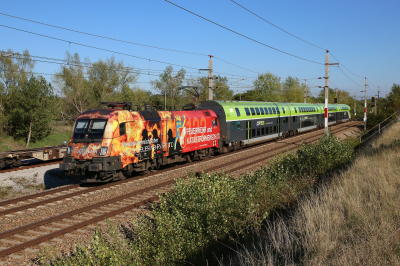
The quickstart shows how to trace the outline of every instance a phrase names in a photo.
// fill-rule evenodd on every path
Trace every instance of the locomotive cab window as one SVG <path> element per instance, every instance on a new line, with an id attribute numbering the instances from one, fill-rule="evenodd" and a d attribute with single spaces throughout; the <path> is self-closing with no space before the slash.
<path id="1" fill-rule="evenodd" d="M 119 127 L 120 136 L 124 135 L 126 132 L 126 123 L 124 122 L 125 123 L 121 123 L 120 122 Z"/>
<path id="2" fill-rule="evenodd" d="M 246 115 L 249 116 L 250 116 L 250 112 L 249 108 L 245 108 Z"/>
<path id="3" fill-rule="evenodd" d="M 76 123 L 73 135 L 73 142 L 95 142 L 102 141 L 107 121 L 106 119 L 79 119 Z"/>

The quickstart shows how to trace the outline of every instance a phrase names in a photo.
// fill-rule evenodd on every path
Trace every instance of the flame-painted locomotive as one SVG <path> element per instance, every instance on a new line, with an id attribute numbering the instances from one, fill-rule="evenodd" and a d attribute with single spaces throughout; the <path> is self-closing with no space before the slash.
<path id="1" fill-rule="evenodd" d="M 157 168 L 163 165 L 179 162 L 201 159 L 211 154 L 218 148 L 220 136 L 217 116 L 210 110 L 172 111 L 130 111 L 130 103 L 109 103 L 110 108 L 122 107 L 127 110 L 115 109 L 106 109 L 86 111 L 78 116 L 68 146 L 67 154 L 59 168 L 69 175 L 77 175 L 80 180 L 86 182 L 117 180 L 123 179 L 135 172 L 142 172 Z"/>
<path id="2" fill-rule="evenodd" d="M 132 111 L 132 104 L 124 102 L 107 103 L 111 109 L 103 109 L 87 111 L 79 115 L 75 123 L 73 132 L 69 141 L 67 153 L 59 167 L 68 175 L 74 175 L 83 182 L 104 182 L 112 180 L 122 180 L 136 172 L 144 172 L 158 168 L 163 165 L 179 162 L 189 162 L 193 160 L 200 160 L 215 153 L 224 153 L 242 148 L 246 144 L 294 135 L 300 132 L 323 127 L 324 119 L 324 104 L 308 104 L 256 102 L 207 101 L 193 110 L 177 111 Z M 346 105 L 335 104 L 329 106 L 329 115 L 328 119 L 330 124 L 350 120 L 350 107 Z"/>

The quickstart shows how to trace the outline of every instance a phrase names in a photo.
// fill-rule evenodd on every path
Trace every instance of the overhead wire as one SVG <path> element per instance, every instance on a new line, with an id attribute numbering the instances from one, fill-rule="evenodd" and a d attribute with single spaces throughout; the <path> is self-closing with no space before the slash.
<path id="1" fill-rule="evenodd" d="M 111 50 L 88 45 L 66 40 L 54 37 L 29 31 L 16 28 L 8 26 L 2 25 L 0 24 L 1 27 L 7 28 L 35 35 L 51 39 L 64 42 L 73 44 L 93 49 L 109 52 L 122 55 L 140 59 L 148 61 L 149 59 L 150 58 L 146 58 L 133 55 L 119 52 Z M 181 67 L 192 69 L 196 69 L 197 70 L 199 68 L 195 68 L 181 65 L 177 64 L 170 63 L 152 59 L 150 59 L 154 62 Z"/>
<path id="2" fill-rule="evenodd" d="M 172 49 L 155 46 L 143 44 L 138 43 L 109 37 L 104 36 L 90 33 L 86 32 L 63 27 L 50 24 L 37 21 L 19 17 L 3 13 L 0 12 L 0 15 L 11 17 L 17 19 L 26 21 L 55 28 L 64 30 L 77 33 L 95 37 L 124 43 L 136 45 L 150 48 L 157 49 L 174 52 L 189 54 L 203 56 L 210 56 L 206 54 L 185 51 Z M 220 58 L 214 56 L 214 58 L 221 61 L 226 63 L 253 73 L 258 73 L 258 72 L 245 68 L 229 62 Z"/>
<path id="3" fill-rule="evenodd" d="M 355 84 L 358 86 L 362 87 L 362 85 L 358 84 L 351 79 L 338 65 L 338 69 L 350 80 Z"/>
<path id="4" fill-rule="evenodd" d="M 340 63 L 340 66 L 344 66 L 343 67 L 344 68 L 352 74 L 358 77 L 362 78 L 364 78 L 354 73 L 347 68 L 333 55 L 332 52 L 329 51 L 330 54 L 335 58 L 338 63 Z"/>
<path id="5" fill-rule="evenodd" d="M 196 16 L 213 24 L 231 32 L 247 39 L 267 47 L 274 50 L 285 54 L 302 60 L 317 64 L 323 65 L 322 63 L 318 63 L 318 62 L 303 58 L 299 56 L 294 55 L 271 46 L 256 40 L 245 35 L 228 28 L 222 25 L 210 20 L 195 13 L 176 4 L 168 0 L 163 0 L 189 13 Z"/>
<path id="6" fill-rule="evenodd" d="M 247 11 L 257 17 L 271 25 L 276 28 L 292 36 L 293 37 L 298 39 L 308 44 L 320 49 L 325 50 L 327 50 L 321 47 L 304 40 L 294 35 L 279 27 L 265 19 L 251 11 L 238 3 L 232 0 L 230 1 L 234 3 L 243 9 Z"/>

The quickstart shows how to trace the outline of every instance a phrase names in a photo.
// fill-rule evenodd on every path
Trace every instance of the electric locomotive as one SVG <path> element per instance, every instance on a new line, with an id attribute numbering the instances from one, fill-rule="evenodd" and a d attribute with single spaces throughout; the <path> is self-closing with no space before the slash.
<path id="1" fill-rule="evenodd" d="M 74 124 L 74 130 L 68 143 L 67 154 L 60 165 L 60 169 L 67 175 L 74 175 L 83 182 L 104 182 L 112 180 L 123 180 L 134 172 L 145 172 L 167 164 L 201 159 L 211 154 L 219 146 L 220 133 L 217 116 L 212 110 L 172 111 L 131 111 L 132 104 L 125 102 L 104 103 L 112 109 L 103 109 L 86 111 L 79 115 Z M 115 109 L 121 107 L 125 109 Z"/>

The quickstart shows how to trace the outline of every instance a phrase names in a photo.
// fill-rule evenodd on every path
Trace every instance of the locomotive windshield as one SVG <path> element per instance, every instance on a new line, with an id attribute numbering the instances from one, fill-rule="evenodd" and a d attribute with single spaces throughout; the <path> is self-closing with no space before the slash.
<path id="1" fill-rule="evenodd" d="M 79 119 L 76 123 L 73 135 L 73 142 L 98 142 L 102 141 L 104 133 L 105 128 L 107 123 L 107 120 L 103 119 Z"/>

